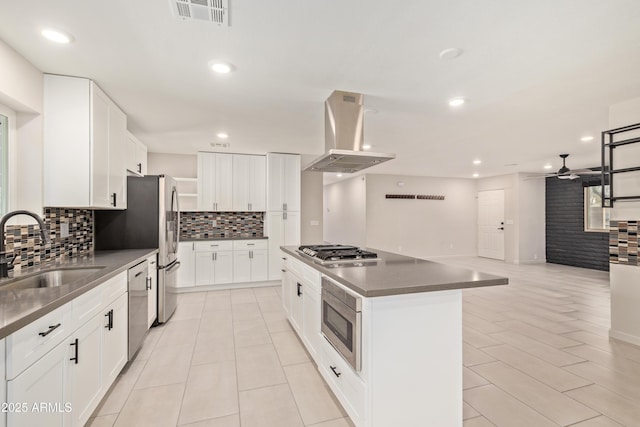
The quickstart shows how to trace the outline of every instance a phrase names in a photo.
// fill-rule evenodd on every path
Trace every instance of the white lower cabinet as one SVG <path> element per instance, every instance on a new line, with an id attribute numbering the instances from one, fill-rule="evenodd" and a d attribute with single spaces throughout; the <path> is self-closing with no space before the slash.
<path id="1" fill-rule="evenodd" d="M 7 394 L 5 402 L 21 403 L 23 411 L 10 411 L 7 415 L 7 426 L 83 426 L 108 390 L 127 361 L 127 333 L 128 327 L 127 304 L 127 273 L 123 272 L 61 307 L 10 335 L 7 339 Z M 25 355 L 29 363 L 24 365 Z"/>
<path id="2" fill-rule="evenodd" d="M 195 258 L 195 242 L 180 242 L 178 249 L 177 259 L 180 263 L 180 268 L 178 269 L 177 284 L 177 288 L 186 287 L 191 287 L 195 285 L 195 275 L 196 271 Z"/>
<path id="3" fill-rule="evenodd" d="M 5 367 L 5 343 L 4 338 L 0 340 L 0 394 L 0 403 L 7 402 L 6 396 Z M 0 411 L 0 427 L 6 427 L 6 413 Z"/>
<path id="4" fill-rule="evenodd" d="M 195 259 L 195 286 L 233 283 L 233 243 L 230 241 L 204 241 L 195 243 L 195 248 L 196 252 Z"/>
<path id="5" fill-rule="evenodd" d="M 102 358 L 102 338 L 103 322 L 101 316 L 97 314 L 74 333 L 68 341 L 69 349 L 69 380 L 71 396 L 72 412 L 72 426 L 83 426 L 99 403 L 102 396 L 101 372 Z"/>
<path id="6" fill-rule="evenodd" d="M 21 408 L 25 411 L 8 411 L 7 416 L 7 425 L 12 427 L 53 426 L 60 426 L 71 425 L 71 414 L 66 405 L 72 405 L 70 397 L 70 387 L 66 386 L 68 382 L 69 356 L 69 346 L 66 341 L 59 344 L 34 364 L 15 378 L 7 382 L 7 402 L 25 404 Z M 59 406 L 62 410 L 55 410 L 33 411 L 34 403 L 39 408 L 39 403 L 49 403 L 54 406 Z"/>
<path id="7" fill-rule="evenodd" d="M 128 309 L 128 293 L 122 295 L 108 307 L 102 317 L 103 325 L 102 362 L 102 376 L 104 384 L 108 385 L 104 391 L 106 392 L 111 384 L 116 378 L 126 363 L 127 359 Z"/>

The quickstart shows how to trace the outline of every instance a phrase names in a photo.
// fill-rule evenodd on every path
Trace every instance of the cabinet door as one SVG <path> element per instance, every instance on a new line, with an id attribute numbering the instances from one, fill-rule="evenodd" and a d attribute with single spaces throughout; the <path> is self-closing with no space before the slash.
<path id="1" fill-rule="evenodd" d="M 307 287 L 303 297 L 303 325 L 302 323 L 303 333 L 302 338 L 306 345 L 314 360 L 318 360 L 318 354 L 320 350 L 319 344 L 321 321 L 321 308 L 319 295 L 313 292 Z"/>
<path id="2" fill-rule="evenodd" d="M 215 264 L 214 261 L 215 253 L 210 251 L 206 252 L 196 252 L 195 257 L 195 285 L 210 285 L 214 283 L 214 268 Z"/>
<path id="3" fill-rule="evenodd" d="M 290 284 L 291 300 L 290 319 L 293 327 L 301 336 L 303 317 L 303 298 L 304 288 L 301 280 L 294 275 L 290 275 L 291 280 Z"/>
<path id="4" fill-rule="evenodd" d="M 91 85 L 91 136 L 92 140 L 91 161 L 91 205 L 97 207 L 112 207 L 109 191 L 109 175 L 110 171 L 109 166 L 109 108 L 110 100 L 93 82 Z M 77 161 L 84 161 L 80 159 Z"/>
<path id="5" fill-rule="evenodd" d="M 291 283 L 291 274 L 283 267 L 284 272 L 282 272 L 282 277 L 281 281 L 282 285 L 281 294 L 282 298 L 282 302 L 284 310 L 287 315 L 287 317 L 291 317 L 291 300 L 292 296 Z"/>
<path id="6" fill-rule="evenodd" d="M 233 251 L 220 251 L 216 253 L 215 259 L 214 280 L 215 284 L 233 283 Z"/>
<path id="7" fill-rule="evenodd" d="M 115 203 L 111 205 L 117 209 L 126 209 L 126 154 L 127 132 L 126 127 L 127 119 L 125 114 L 111 101 L 109 104 L 109 189 L 112 204 L 115 196 Z"/>
<path id="8" fill-rule="evenodd" d="M 233 210 L 245 212 L 249 211 L 251 176 L 251 156 L 245 155 L 233 155 L 233 180 L 232 184 L 233 190 Z"/>
<path id="9" fill-rule="evenodd" d="M 8 402 L 6 398 L 5 367 L 5 343 L 4 338 L 0 340 L 0 404 L 4 402 Z M 0 413 L 0 427 L 6 427 L 6 414 L 1 412 Z"/>
<path id="10" fill-rule="evenodd" d="M 268 280 L 268 263 L 269 263 L 267 250 L 251 250 L 251 281 L 264 281 Z"/>
<path id="11" fill-rule="evenodd" d="M 149 285 L 150 289 L 148 291 L 149 295 L 148 302 L 148 327 L 150 328 L 156 319 L 157 317 L 157 300 L 158 296 L 157 283 L 157 266 L 156 255 L 148 258 L 148 269 Z"/>
<path id="12" fill-rule="evenodd" d="M 268 237 L 269 261 L 268 270 L 269 276 L 269 280 L 279 280 L 281 277 L 282 254 L 281 256 L 280 246 L 284 245 L 283 240 L 283 227 L 282 212 L 268 212 L 267 215 L 265 224 Z"/>
<path id="13" fill-rule="evenodd" d="M 248 250 L 244 251 L 233 251 L 233 282 L 247 282 L 251 281 L 251 262 Z"/>
<path id="14" fill-rule="evenodd" d="M 267 211 L 283 211 L 283 191 L 284 187 L 283 183 L 285 163 L 285 154 L 268 153 L 266 157 L 267 183 Z"/>
<path id="15" fill-rule="evenodd" d="M 103 318 L 100 314 L 92 318 L 73 334 L 69 341 L 70 347 L 68 364 L 70 380 L 73 425 L 80 426 L 84 425 L 89 418 L 100 401 L 101 393 L 102 340 Z"/>
<path id="16" fill-rule="evenodd" d="M 63 412 L 65 403 L 70 402 L 69 390 L 67 386 L 68 378 L 68 344 L 65 340 L 49 352 L 14 379 L 7 382 L 7 402 L 26 403 L 28 407 L 28 412 L 20 412 L 10 411 L 7 415 L 7 426 L 20 427 L 47 426 L 58 427 L 71 424 L 71 414 Z M 61 411 L 50 411 L 36 412 L 31 410 L 32 406 L 43 402 L 61 406 Z"/>
<path id="17" fill-rule="evenodd" d="M 251 156 L 251 162 L 250 177 L 251 181 L 249 187 L 249 200 L 251 208 L 249 209 L 252 211 L 262 212 L 266 211 L 266 160 L 265 156 Z"/>
<path id="18" fill-rule="evenodd" d="M 283 181 L 283 192 L 284 196 L 282 202 L 285 206 L 287 211 L 300 211 L 300 196 L 301 174 L 300 155 L 285 155 Z"/>
<path id="19" fill-rule="evenodd" d="M 300 212 L 288 211 L 283 213 L 283 224 L 282 245 L 287 246 L 300 246 Z"/>
<path id="20" fill-rule="evenodd" d="M 147 174 L 147 147 L 141 142 L 137 140 L 136 147 L 136 153 L 135 157 L 136 163 L 136 170 L 139 174 L 143 176 Z"/>
<path id="21" fill-rule="evenodd" d="M 195 257 L 194 242 L 180 242 L 179 245 L 178 256 L 178 260 L 181 264 L 177 274 L 177 287 L 191 287 L 195 285 Z"/>
<path id="22" fill-rule="evenodd" d="M 198 205 L 198 210 L 205 211 L 214 211 L 215 181 L 215 154 L 211 153 L 205 153 L 199 152 L 197 155 L 198 166 L 197 164 L 197 183 Z"/>
<path id="23" fill-rule="evenodd" d="M 215 195 L 216 211 L 233 211 L 233 155 L 229 154 L 215 154 Z"/>
<path id="24" fill-rule="evenodd" d="M 102 318 L 103 323 L 102 364 L 103 392 L 106 392 L 127 362 L 128 304 L 128 294 L 124 293 L 107 308 Z M 111 328 L 109 328 L 109 318 L 111 315 Z"/>
<path id="25" fill-rule="evenodd" d="M 136 153 L 137 151 L 137 144 L 135 139 L 133 135 L 127 132 L 127 170 L 133 173 L 138 174 L 137 161 L 137 157 Z"/>

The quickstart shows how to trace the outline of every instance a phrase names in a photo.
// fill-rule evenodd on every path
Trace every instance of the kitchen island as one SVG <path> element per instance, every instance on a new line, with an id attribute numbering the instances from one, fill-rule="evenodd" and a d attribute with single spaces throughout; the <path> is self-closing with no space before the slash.
<path id="1" fill-rule="evenodd" d="M 281 246 L 283 265 L 283 305 L 291 323 L 317 364 L 320 372 L 357 427 L 416 426 L 462 426 L 462 289 L 508 284 L 506 278 L 377 250 L 378 259 L 322 263 L 297 251 L 297 247 Z M 359 362 L 355 365 L 335 343 L 335 338 L 329 339 L 321 332 L 322 324 L 328 322 L 327 315 L 331 310 L 331 303 L 321 292 L 332 284 L 360 302 L 361 311 L 357 322 L 345 336 L 353 337 L 351 351 Z"/>

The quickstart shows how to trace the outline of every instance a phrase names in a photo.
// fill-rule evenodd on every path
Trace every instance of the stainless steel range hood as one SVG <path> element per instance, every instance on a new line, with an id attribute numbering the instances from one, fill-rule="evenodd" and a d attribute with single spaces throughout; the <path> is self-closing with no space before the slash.
<path id="1" fill-rule="evenodd" d="M 395 158 L 395 154 L 377 153 L 369 152 L 363 150 L 364 136 L 364 117 L 363 94 L 340 91 L 335 90 L 325 102 L 325 153 L 306 166 L 303 171 L 353 173 Z"/>

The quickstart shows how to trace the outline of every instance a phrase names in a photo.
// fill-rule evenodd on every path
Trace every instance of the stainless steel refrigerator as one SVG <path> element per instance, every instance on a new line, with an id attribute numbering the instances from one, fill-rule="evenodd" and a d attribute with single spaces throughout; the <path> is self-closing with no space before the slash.
<path id="1" fill-rule="evenodd" d="M 177 257 L 180 229 L 178 193 L 176 182 L 173 178 L 164 175 L 136 177 L 131 176 L 127 178 L 127 209 L 120 211 L 95 211 L 95 250 L 136 249 L 159 248 L 157 267 L 158 279 L 158 323 L 164 323 L 169 319 L 177 307 L 177 271 L 180 266 Z"/>

